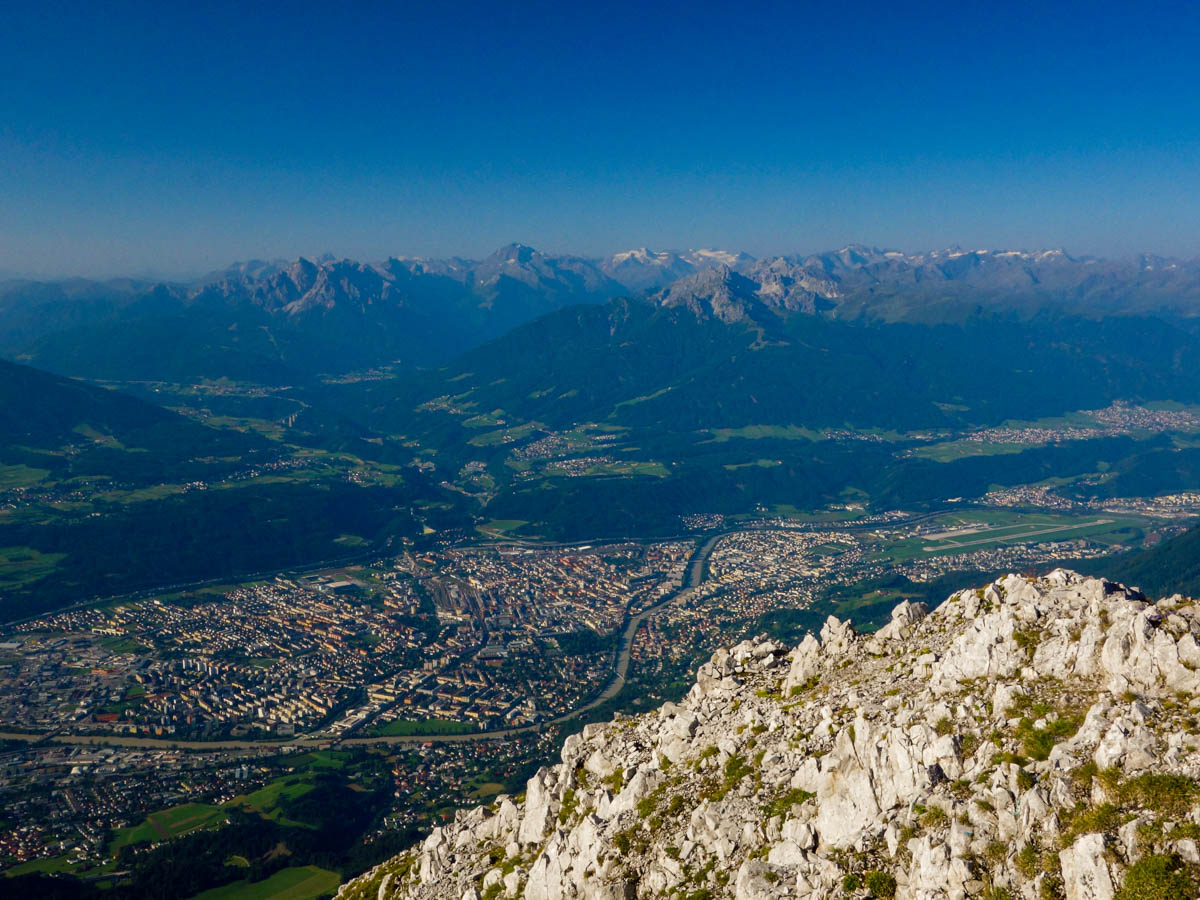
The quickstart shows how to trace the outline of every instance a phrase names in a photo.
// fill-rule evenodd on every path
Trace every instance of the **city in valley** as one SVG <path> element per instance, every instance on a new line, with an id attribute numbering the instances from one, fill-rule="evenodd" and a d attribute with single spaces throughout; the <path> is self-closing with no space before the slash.
<path id="1" fill-rule="evenodd" d="M 868 627 L 902 598 L 942 599 L 954 574 L 1026 570 L 1061 560 L 1089 560 L 1135 539 L 1151 543 L 1182 531 L 1184 519 L 1200 511 L 1200 494 L 1079 504 L 1042 486 L 992 492 L 982 504 L 960 504 L 934 513 L 830 511 L 818 519 L 764 517 L 735 521 L 704 512 L 681 517 L 678 539 L 555 546 L 516 542 L 440 543 L 334 569 L 290 572 L 245 584 L 209 586 L 64 610 L 12 625 L 0 638 L 0 792 L 8 823 L 0 850 L 12 872 L 67 871 L 101 879 L 173 838 L 226 824 L 251 811 L 282 823 L 336 771 L 386 811 L 364 841 L 385 850 L 465 803 L 520 789 L 523 779 L 581 722 L 678 698 L 706 654 L 749 633 L 771 632 L 790 639 L 826 614 L 852 615 Z"/>

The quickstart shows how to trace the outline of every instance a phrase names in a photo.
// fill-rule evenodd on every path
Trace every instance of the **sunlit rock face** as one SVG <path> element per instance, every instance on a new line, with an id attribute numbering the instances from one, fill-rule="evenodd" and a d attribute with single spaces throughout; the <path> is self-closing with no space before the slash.
<path id="1" fill-rule="evenodd" d="M 1178 596 L 1154 602 L 1117 584 L 1058 570 L 1039 580 L 1010 575 L 984 587 L 955 594 L 931 613 L 924 604 L 902 603 L 880 631 L 864 635 L 834 618 L 792 651 L 766 638 L 715 652 L 683 701 L 643 715 L 588 727 L 565 742 L 559 763 L 531 777 L 524 796 L 463 812 L 421 844 L 341 888 L 343 898 L 527 898 L 543 900 L 673 897 L 796 898 L 893 897 L 911 900 L 1060 897 L 1069 900 L 1198 896 L 1200 886 L 1200 739 L 1195 707 L 1200 704 L 1200 607 Z"/>

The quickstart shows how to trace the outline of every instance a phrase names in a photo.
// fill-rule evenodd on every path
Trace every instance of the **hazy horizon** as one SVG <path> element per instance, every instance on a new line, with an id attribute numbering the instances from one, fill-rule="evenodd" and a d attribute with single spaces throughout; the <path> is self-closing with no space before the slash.
<path id="1" fill-rule="evenodd" d="M 691 5 L 457 7 L 452 11 L 368 3 L 336 17 L 317 4 L 296 6 L 288 15 L 231 5 L 168 9 L 134 2 L 100 8 L 62 4 L 11 10 L 0 46 L 0 270 L 39 277 L 200 274 L 245 258 L 287 258 L 327 251 L 349 257 L 484 255 L 515 238 L 542 249 L 595 257 L 622 247 L 726 247 L 761 256 L 861 242 L 890 247 L 1066 247 L 1073 253 L 1117 257 L 1147 251 L 1186 258 L 1200 253 L 1200 99 L 1195 91 L 1200 9 L 1189 4 L 1102 10 L 1074 3 L 980 8 L 860 6 L 852 29 L 822 6 L 756 2 L 730 10 Z"/>
<path id="2" fill-rule="evenodd" d="M 635 250 L 686 254 L 690 252 L 710 250 L 747 254 L 755 259 L 769 259 L 783 256 L 802 258 L 837 252 L 852 246 L 866 247 L 883 252 L 898 252 L 913 256 L 955 249 L 965 252 L 1033 252 L 1059 250 L 1074 259 L 1097 259 L 1117 262 L 1131 261 L 1141 254 L 1155 255 L 1189 262 L 1200 258 L 1200 254 L 1186 256 L 1160 252 L 1155 248 L 1144 248 L 1128 253 L 1107 254 L 1083 252 L 1071 247 L 1056 245 L 1034 246 L 978 246 L 955 242 L 937 246 L 917 247 L 897 247 L 869 241 L 853 240 L 818 247 L 756 253 L 743 247 L 714 245 L 678 246 L 661 246 L 631 245 L 617 247 L 598 253 L 578 252 L 570 248 L 542 247 L 527 241 L 510 240 L 478 253 L 451 252 L 436 254 L 417 254 L 398 250 L 375 256 L 354 253 L 310 252 L 265 256 L 246 256 L 207 268 L 194 270 L 160 271 L 154 269 L 86 272 L 70 271 L 59 273 L 12 270 L 0 268 L 0 281 L 65 281 L 75 279 L 103 281 L 125 279 L 185 283 L 206 277 L 236 266 L 256 262 L 271 264 L 293 263 L 301 259 L 317 262 L 346 259 L 365 264 L 379 264 L 390 258 L 409 259 L 462 259 L 466 261 L 481 261 L 513 244 L 528 246 L 548 257 L 571 257 L 597 261 L 618 253 Z"/>

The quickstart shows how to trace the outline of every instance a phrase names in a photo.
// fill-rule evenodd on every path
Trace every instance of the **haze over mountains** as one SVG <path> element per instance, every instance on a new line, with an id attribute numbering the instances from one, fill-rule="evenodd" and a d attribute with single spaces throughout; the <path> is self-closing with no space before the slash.
<path id="1" fill-rule="evenodd" d="M 481 260 L 393 258 L 374 264 L 334 259 L 240 263 L 188 285 L 119 279 L 100 282 L 77 279 L 49 282 L 11 281 L 0 284 L 0 354 L 65 374 L 113 380 L 222 376 L 285 384 L 316 372 L 333 373 L 380 365 L 425 366 L 440 364 L 527 321 L 564 306 L 634 296 L 728 322 L 784 312 L 816 313 L 841 321 L 956 322 L 984 312 L 1028 317 L 1044 311 L 1088 317 L 1150 313 L 1192 316 L 1200 307 L 1200 263 L 1146 256 L 1124 262 L 1072 257 L 1062 251 L 942 251 L 913 255 L 853 245 L 832 253 L 755 260 L 746 254 L 711 250 L 676 252 L 633 250 L 595 259 L 545 253 L 514 243 Z"/>

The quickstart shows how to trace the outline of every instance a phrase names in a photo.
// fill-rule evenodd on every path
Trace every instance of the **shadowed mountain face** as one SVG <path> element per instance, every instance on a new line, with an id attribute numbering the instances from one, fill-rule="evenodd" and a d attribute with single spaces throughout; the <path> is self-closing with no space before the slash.
<path id="1" fill-rule="evenodd" d="M 367 483 L 322 468 L 343 458 L 221 425 L 217 416 L 210 426 L 126 394 L 0 360 L 0 549 L 0 617 L 10 619 L 91 598 L 340 558 L 356 548 L 412 531 L 411 503 L 432 490 L 415 470 Z M 338 421 L 320 430 L 320 440 L 346 450 L 388 456 L 387 448 L 366 442 L 353 432 L 341 436 Z M 309 438 L 298 421 L 280 437 Z M 302 470 L 312 462 L 318 471 Z"/>
<path id="2" fill-rule="evenodd" d="M 177 417 L 166 411 L 128 396 L 48 374 L 29 367 L 0 361 L 0 433 L 6 441 L 33 447 L 56 447 L 65 442 L 80 439 L 80 429 L 86 427 L 115 440 L 126 438 L 143 429 L 156 427 Z"/>
<path id="3" fill-rule="evenodd" d="M 514 243 L 483 259 L 390 259 L 377 265 L 336 259 L 241 263 L 190 285 L 114 281 L 8 282 L 0 286 L 0 354 L 66 374 L 111 380 L 181 380 L 216 376 L 270 384 L 302 382 L 316 373 L 338 373 L 379 366 L 421 367 L 441 364 L 532 319 L 568 305 L 599 303 L 620 295 L 644 295 L 658 304 L 731 325 L 787 312 L 847 321 L 931 324 L 961 323 L 984 314 L 1030 319 L 1049 315 L 1097 318 L 1113 315 L 1193 316 L 1200 308 L 1200 263 L 1145 256 L 1123 262 L 1071 257 L 1061 251 L 944 251 L 914 255 L 857 246 L 815 256 L 760 259 L 723 251 L 628 251 L 597 260 L 545 253 Z"/>
<path id="4" fill-rule="evenodd" d="M 379 427 L 402 430 L 412 421 L 451 420 L 444 408 L 457 402 L 477 411 L 504 410 L 511 419 L 561 426 L 584 421 L 685 430 L 765 424 L 901 429 L 995 423 L 1016 416 L 1032 417 L 1101 406 L 1124 397 L 1200 397 L 1200 327 L 1133 316 L 1119 321 L 1044 316 L 1028 321 L 976 317 L 961 324 L 853 323 L 781 309 L 774 297 L 759 295 L 751 279 L 723 269 L 688 277 L 647 300 L 617 299 L 605 305 L 559 310 L 468 353 L 446 369 L 413 378 L 396 397 L 373 403 Z M 808 292 L 791 296 L 815 304 L 824 298 Z"/>
<path id="5" fill-rule="evenodd" d="M 0 288 L 0 353 L 66 374 L 113 380 L 180 380 L 208 376 L 269 383 L 301 381 L 314 373 L 343 371 L 380 365 L 425 365 L 440 362 L 543 313 L 568 304 L 603 301 L 624 291 L 594 264 L 576 257 L 551 257 L 514 244 L 481 261 L 391 259 L 376 266 L 347 260 L 310 261 L 303 258 L 291 264 L 250 264 L 229 269 L 214 280 L 191 286 L 117 282 L 9 283 Z"/>
<path id="6" fill-rule="evenodd" d="M 108 390 L 27 367 L 0 361 L 0 465 L 28 466 L 38 470 L 47 470 L 60 478 L 99 476 L 134 485 L 152 483 L 169 473 L 181 480 L 204 477 L 229 470 L 238 457 L 263 449 L 266 443 L 252 436 L 208 428 L 169 411 L 119 392 Z"/>

